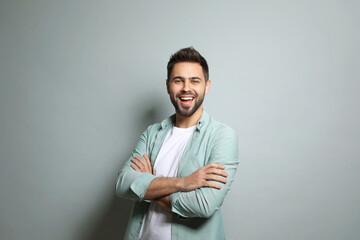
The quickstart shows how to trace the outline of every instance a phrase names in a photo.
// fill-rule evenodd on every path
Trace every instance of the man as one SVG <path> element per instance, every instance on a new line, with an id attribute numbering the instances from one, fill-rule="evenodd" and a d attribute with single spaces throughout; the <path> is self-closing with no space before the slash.
<path id="1" fill-rule="evenodd" d="M 234 178 L 238 162 L 237 136 L 231 128 L 212 119 L 203 109 L 204 96 L 208 93 L 211 83 L 209 79 L 208 66 L 206 61 L 193 47 L 182 49 L 172 55 L 168 63 L 166 84 L 167 90 L 176 113 L 160 123 L 149 126 L 142 135 L 132 154 L 119 174 L 116 186 L 116 192 L 119 197 L 130 199 L 135 201 L 124 239 L 138 240 L 201 239 L 213 240 L 225 239 L 225 237 L 220 208 Z"/>

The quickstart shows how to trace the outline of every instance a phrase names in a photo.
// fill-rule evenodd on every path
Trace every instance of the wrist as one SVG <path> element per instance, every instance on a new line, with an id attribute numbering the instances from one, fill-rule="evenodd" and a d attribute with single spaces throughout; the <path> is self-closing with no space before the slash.
<path id="1" fill-rule="evenodd" d="M 185 178 L 183 177 L 179 177 L 181 178 L 176 178 L 178 179 L 176 183 L 176 186 L 179 191 L 186 191 L 186 187 Z"/>

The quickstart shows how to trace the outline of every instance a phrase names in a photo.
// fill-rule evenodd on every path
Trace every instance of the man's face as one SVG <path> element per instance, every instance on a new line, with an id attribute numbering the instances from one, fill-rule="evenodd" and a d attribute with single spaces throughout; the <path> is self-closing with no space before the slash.
<path id="1" fill-rule="evenodd" d="M 209 79 L 206 83 L 204 76 L 202 68 L 199 63 L 187 62 L 181 62 L 175 64 L 172 71 L 170 78 L 167 82 L 167 90 L 170 96 L 171 101 L 175 108 L 177 113 L 184 117 L 189 117 L 193 115 L 199 108 L 202 104 L 205 94 L 208 93 L 211 83 Z"/>

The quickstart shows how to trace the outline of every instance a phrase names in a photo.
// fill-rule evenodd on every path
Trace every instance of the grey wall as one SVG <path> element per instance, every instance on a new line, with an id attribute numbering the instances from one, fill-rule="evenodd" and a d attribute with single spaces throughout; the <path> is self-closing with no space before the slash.
<path id="1" fill-rule="evenodd" d="M 360 239 L 360 233 L 360 113 L 359 109 L 360 71 L 360 10 L 359 1 L 175 1 L 2 1 L 0 8 L 0 239 L 46 239 L 59 240 L 98 239 L 122 239 L 129 214 L 130 202 L 114 197 L 114 188 L 118 170 L 131 152 L 141 132 L 151 123 L 160 121 L 174 112 L 165 90 L 166 64 L 170 54 L 183 47 L 193 45 L 208 59 L 213 84 L 205 103 L 206 110 L 215 118 L 233 127 L 238 132 L 240 143 L 240 163 L 236 180 L 223 205 L 223 214 L 228 239 L 264 240 L 311 239 Z"/>

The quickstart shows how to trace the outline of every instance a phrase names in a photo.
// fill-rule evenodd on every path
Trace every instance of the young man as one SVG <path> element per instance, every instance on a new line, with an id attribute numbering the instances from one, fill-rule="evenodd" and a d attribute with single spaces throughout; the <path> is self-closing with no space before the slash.
<path id="1" fill-rule="evenodd" d="M 182 49 L 172 55 L 168 63 L 166 85 L 171 101 L 175 108 L 176 113 L 160 123 L 149 126 L 141 136 L 131 156 L 125 164 L 119 175 L 116 186 L 116 192 L 119 197 L 130 199 L 135 201 L 124 239 L 137 240 L 182 240 L 201 239 L 214 240 L 225 239 L 225 237 L 220 208 L 234 178 L 238 162 L 238 148 L 237 137 L 234 131 L 229 127 L 212 119 L 203 109 L 204 96 L 208 93 L 211 83 L 209 79 L 208 66 L 206 61 L 193 47 Z"/>

